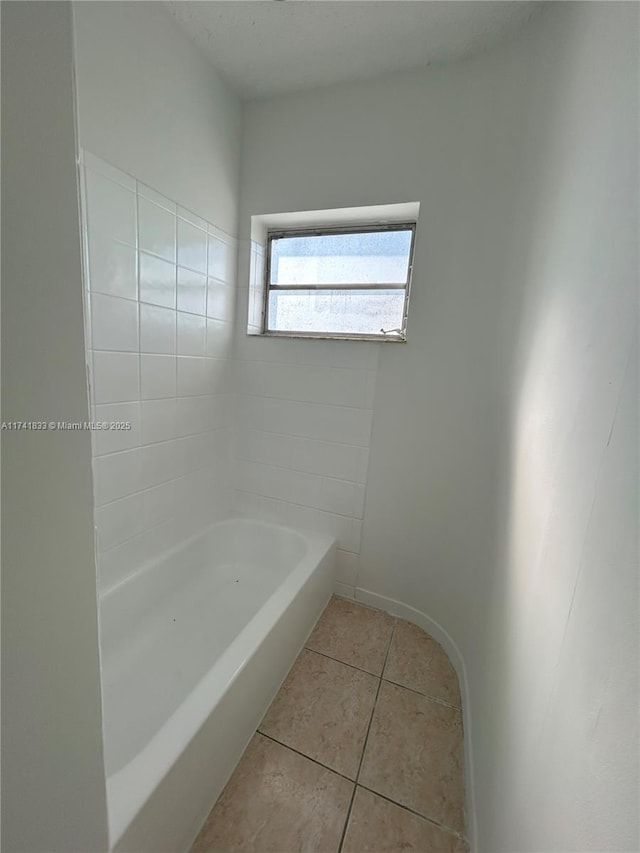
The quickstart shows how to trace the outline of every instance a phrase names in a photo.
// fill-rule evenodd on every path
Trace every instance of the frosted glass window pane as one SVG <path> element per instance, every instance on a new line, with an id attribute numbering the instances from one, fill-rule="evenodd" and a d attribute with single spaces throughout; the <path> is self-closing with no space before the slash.
<path id="1" fill-rule="evenodd" d="M 412 235 L 411 229 L 357 233 L 300 236 L 274 238 L 271 243 L 270 284 L 275 285 L 286 285 L 325 284 L 334 286 L 356 284 L 406 284 Z"/>
<path id="2" fill-rule="evenodd" d="M 403 328 L 404 289 L 349 290 L 345 289 L 327 290 L 300 290 L 269 291 L 268 331 L 282 331 L 316 333 L 362 334 L 380 334 L 382 328 L 386 331 Z"/>

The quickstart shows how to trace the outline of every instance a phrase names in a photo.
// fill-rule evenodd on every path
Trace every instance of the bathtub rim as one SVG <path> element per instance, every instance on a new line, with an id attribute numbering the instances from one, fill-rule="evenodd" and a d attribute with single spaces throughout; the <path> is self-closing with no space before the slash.
<path id="1" fill-rule="evenodd" d="M 304 538 L 307 547 L 304 556 L 286 576 L 192 690 L 139 753 L 119 770 L 106 778 L 109 843 L 110 851 L 117 845 L 183 752 L 250 662 L 255 653 L 313 573 L 337 544 L 334 537 L 244 516 L 232 516 L 213 524 L 201 532 L 190 537 L 160 557 L 147 563 L 102 595 L 110 596 L 128 582 L 150 571 L 162 561 L 177 553 L 194 541 L 208 535 L 217 527 L 236 522 L 278 530 Z"/>

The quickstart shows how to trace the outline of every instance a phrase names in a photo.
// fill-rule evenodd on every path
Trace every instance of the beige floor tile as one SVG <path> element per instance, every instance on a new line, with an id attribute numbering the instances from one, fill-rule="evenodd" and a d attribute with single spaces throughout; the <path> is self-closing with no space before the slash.
<path id="1" fill-rule="evenodd" d="M 191 853 L 337 853 L 353 789 L 353 784 L 303 757 L 257 734 L 251 742 L 193 846 Z"/>
<path id="2" fill-rule="evenodd" d="M 322 615 L 307 643 L 307 647 L 333 658 L 379 676 L 382 671 L 394 624 L 394 618 L 381 611 L 366 607 L 353 601 L 334 596 Z"/>
<path id="3" fill-rule="evenodd" d="M 354 780 L 357 773 L 379 682 L 377 678 L 306 649 L 301 653 L 262 722 L 258 730 Z"/>
<path id="4" fill-rule="evenodd" d="M 445 701 L 457 707 L 461 706 L 460 693 L 457 675 L 444 649 L 430 636 L 420 628 L 403 620 L 398 620 L 396 626 L 383 676 L 387 680 Z"/>
<path id="5" fill-rule="evenodd" d="M 416 853 L 468 853 L 469 848 L 465 841 L 401 807 L 358 787 L 356 792 L 343 847 L 342 853 Z"/>
<path id="6" fill-rule="evenodd" d="M 434 702 L 423 696 L 401 687 L 383 681 L 376 705 L 359 778 L 361 784 L 458 832 L 464 832 L 464 794 L 462 764 L 463 758 L 463 735 L 461 714 L 459 710 Z"/>

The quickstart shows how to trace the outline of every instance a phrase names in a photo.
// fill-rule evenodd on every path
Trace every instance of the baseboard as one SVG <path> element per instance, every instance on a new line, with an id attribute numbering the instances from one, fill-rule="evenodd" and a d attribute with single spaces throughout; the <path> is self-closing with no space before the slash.
<path id="1" fill-rule="evenodd" d="M 382 610 L 413 623 L 424 630 L 440 643 L 448 655 L 457 673 L 461 690 L 464 736 L 464 767 L 466 794 L 466 807 L 467 829 L 471 853 L 477 850 L 477 829 L 473 769 L 472 732 L 469 693 L 466 669 L 463 657 L 456 643 L 445 629 L 437 622 L 426 614 L 406 604 L 364 589 L 355 587 L 355 600 Z M 336 589 L 336 593 L 351 597 L 348 593 L 344 593 Z"/>
<path id="2" fill-rule="evenodd" d="M 353 599 L 355 598 L 355 587 L 336 581 L 334 584 L 334 593 L 342 597 Z"/>

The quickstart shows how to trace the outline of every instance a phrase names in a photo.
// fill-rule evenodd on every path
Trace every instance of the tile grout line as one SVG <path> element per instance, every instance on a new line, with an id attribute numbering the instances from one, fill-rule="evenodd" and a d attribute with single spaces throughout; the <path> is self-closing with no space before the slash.
<path id="1" fill-rule="evenodd" d="M 383 679 L 383 674 L 385 670 L 397 624 L 397 618 L 394 617 L 392 629 L 386 651 L 383 663 L 377 691 L 375 697 L 363 748 L 356 777 L 356 783 L 358 782 L 363 762 L 372 723 L 376 708 Z"/>
<path id="2" fill-rule="evenodd" d="M 383 679 L 382 678 L 385 669 L 397 623 L 397 618 L 393 617 L 393 624 L 380 674 L 378 678 L 378 684 L 365 737 L 358 767 L 356 774 L 356 781 L 349 805 L 338 850 L 338 853 L 342 853 L 347 831 L 349 824 L 356 792 L 358 785 L 358 780 L 362 766 L 374 715 Z"/>
<path id="3" fill-rule="evenodd" d="M 432 702 L 457 711 L 462 712 L 461 706 L 455 705 L 447 701 L 407 686 L 398 682 L 392 680 L 388 678 L 383 678 L 384 681 L 397 687 L 407 690 Z"/>
<path id="4" fill-rule="evenodd" d="M 412 814 L 430 823 L 456 837 L 468 841 L 465 835 L 442 823 L 394 799 L 352 779 L 344 774 L 277 739 L 258 728 L 256 733 L 286 749 L 310 761 L 325 770 L 338 776 L 354 785 L 353 791 L 343 833 L 343 837 L 347 827 L 353 800 L 357 788 L 359 787 Z"/>
<path id="5" fill-rule="evenodd" d="M 426 821 L 440 829 L 456 837 L 466 841 L 468 840 L 465 835 L 442 823 L 394 799 L 352 779 L 336 770 L 264 732 L 259 727 L 255 733 L 287 750 L 292 752 L 354 785 L 354 790 L 352 794 L 343 832 L 343 840 L 348 825 L 352 804 L 356 790 L 359 787 L 380 798 Z"/>
<path id="6" fill-rule="evenodd" d="M 374 674 L 369 671 L 355 665 L 351 664 L 327 654 L 316 650 L 306 645 L 303 649 L 318 655 L 358 671 L 371 676 L 374 678 L 380 679 L 381 677 Z"/>
<path id="7" fill-rule="evenodd" d="M 440 829 L 452 835 L 457 838 L 468 841 L 465 835 L 442 823 L 433 818 L 427 816 L 406 805 L 394 800 L 390 797 L 360 783 L 356 783 L 356 788 L 359 787 L 380 798 L 426 821 Z"/>
<path id="8" fill-rule="evenodd" d="M 327 765 L 322 763 L 316 759 L 285 743 L 266 733 L 259 728 L 257 728 L 256 733 L 292 752 L 310 761 L 320 767 L 338 776 L 355 785 L 355 780 L 350 778 L 342 773 Z"/>
<path id="9" fill-rule="evenodd" d="M 398 618 L 393 616 L 393 624 L 382 666 L 381 675 L 377 676 L 366 670 L 305 646 L 304 650 L 309 651 L 333 661 L 379 679 L 357 771 L 354 779 L 264 732 L 258 726 L 256 734 L 309 761 L 321 768 L 352 784 L 353 788 L 348 807 L 337 853 L 342 853 L 349 825 L 356 793 L 358 787 L 429 823 L 438 829 L 469 844 L 466 833 L 458 831 L 432 817 L 426 815 L 358 781 L 363 766 L 366 749 L 379 696 L 383 681 L 413 693 L 435 703 L 461 712 L 461 708 L 386 678 L 384 676 L 393 640 L 398 623 Z M 366 608 L 377 611 L 377 608 Z"/>
<path id="10" fill-rule="evenodd" d="M 450 708 L 457 711 L 462 712 L 461 706 L 453 704 L 431 694 L 425 693 L 394 680 L 376 675 L 367 670 L 317 650 L 309 646 L 305 646 L 304 649 L 354 669 L 377 678 L 381 678 L 385 682 L 409 691 L 439 705 Z"/>

